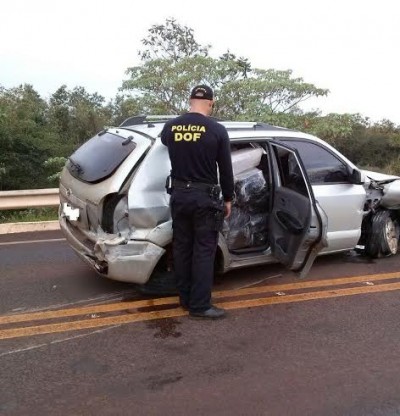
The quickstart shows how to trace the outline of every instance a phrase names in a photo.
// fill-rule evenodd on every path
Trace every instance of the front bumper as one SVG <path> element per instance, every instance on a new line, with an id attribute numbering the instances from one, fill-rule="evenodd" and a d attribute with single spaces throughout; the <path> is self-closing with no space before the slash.
<path id="1" fill-rule="evenodd" d="M 66 238 L 69 244 L 81 259 L 91 266 L 96 272 L 105 277 L 115 280 L 133 283 L 142 284 L 146 283 L 149 279 L 155 267 L 159 260 L 165 252 L 164 249 L 150 242 L 146 241 L 124 240 L 119 237 L 109 236 L 113 238 L 97 238 L 92 232 L 88 236 L 82 231 L 70 224 L 66 218 L 60 218 L 60 227 Z"/>

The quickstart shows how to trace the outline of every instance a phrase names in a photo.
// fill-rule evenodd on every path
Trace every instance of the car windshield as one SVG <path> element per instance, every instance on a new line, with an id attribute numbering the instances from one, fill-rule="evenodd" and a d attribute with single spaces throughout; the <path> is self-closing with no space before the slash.
<path id="1" fill-rule="evenodd" d="M 72 155 L 69 159 L 66 166 L 71 175 L 80 180 L 91 183 L 96 183 L 104 180 L 110 176 L 121 164 L 126 158 L 136 147 L 133 136 L 127 138 L 108 132 L 101 132 L 86 142 L 76 151 Z"/>

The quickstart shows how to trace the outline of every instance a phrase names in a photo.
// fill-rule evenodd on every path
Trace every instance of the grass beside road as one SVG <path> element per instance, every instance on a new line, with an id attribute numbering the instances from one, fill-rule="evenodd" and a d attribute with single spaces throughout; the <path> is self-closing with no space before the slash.
<path id="1" fill-rule="evenodd" d="M 0 211 L 0 224 L 5 223 L 30 222 L 47 221 L 58 220 L 58 207 L 48 207 L 46 208 L 32 208 L 20 210 L 12 210 Z"/>

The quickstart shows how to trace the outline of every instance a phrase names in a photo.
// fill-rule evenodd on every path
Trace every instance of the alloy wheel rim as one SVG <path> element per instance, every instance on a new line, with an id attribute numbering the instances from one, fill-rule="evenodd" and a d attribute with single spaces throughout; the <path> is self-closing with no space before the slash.
<path id="1" fill-rule="evenodd" d="M 397 253 L 399 241 L 398 240 L 398 232 L 397 227 L 394 221 L 393 220 L 389 220 L 386 224 L 385 229 L 385 235 L 386 239 L 389 249 L 392 254 L 396 254 Z"/>

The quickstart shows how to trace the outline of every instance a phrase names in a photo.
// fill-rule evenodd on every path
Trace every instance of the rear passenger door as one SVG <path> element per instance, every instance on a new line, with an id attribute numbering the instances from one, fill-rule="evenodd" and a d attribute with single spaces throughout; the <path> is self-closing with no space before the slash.
<path id="1" fill-rule="evenodd" d="M 269 225 L 271 250 L 275 258 L 291 270 L 299 272 L 301 277 L 306 276 L 320 250 L 327 245 L 326 235 L 327 229 L 327 218 L 325 213 L 316 201 L 304 167 L 296 150 L 279 142 L 269 141 L 268 146 L 271 157 L 273 186 L 270 221 Z"/>

